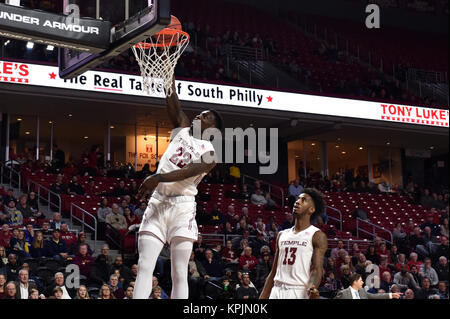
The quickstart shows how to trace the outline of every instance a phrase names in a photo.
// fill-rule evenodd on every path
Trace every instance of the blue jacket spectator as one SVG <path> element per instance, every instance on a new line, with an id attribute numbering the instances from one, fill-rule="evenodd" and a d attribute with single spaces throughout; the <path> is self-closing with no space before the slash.
<path id="1" fill-rule="evenodd" d="M 68 250 L 65 241 L 59 238 L 60 236 L 60 231 L 57 229 L 55 229 L 52 235 L 52 239 L 45 241 L 44 248 L 45 256 L 47 257 L 51 257 L 56 259 L 60 259 L 64 258 L 64 260 L 67 256 Z"/>
<path id="2" fill-rule="evenodd" d="M 211 280 L 221 280 L 222 276 L 224 275 L 224 271 L 223 267 L 220 262 L 213 258 L 213 254 L 211 249 L 207 249 L 205 252 L 205 260 L 202 261 L 202 264 L 207 274 Z M 209 278 L 204 277 L 207 279 Z"/>

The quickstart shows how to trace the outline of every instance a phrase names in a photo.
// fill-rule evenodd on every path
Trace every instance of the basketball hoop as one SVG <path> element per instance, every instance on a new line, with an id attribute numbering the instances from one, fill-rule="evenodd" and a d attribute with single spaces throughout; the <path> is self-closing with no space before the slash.
<path id="1" fill-rule="evenodd" d="M 148 95 L 152 92 L 165 90 L 167 96 L 172 95 L 172 81 L 175 67 L 181 55 L 189 44 L 190 35 L 181 30 L 181 24 L 174 25 L 173 23 L 168 27 L 162 30 L 143 42 L 141 42 L 132 47 L 134 53 L 140 68 L 143 79 L 143 88 Z M 172 16 L 172 19 L 176 18 Z"/>

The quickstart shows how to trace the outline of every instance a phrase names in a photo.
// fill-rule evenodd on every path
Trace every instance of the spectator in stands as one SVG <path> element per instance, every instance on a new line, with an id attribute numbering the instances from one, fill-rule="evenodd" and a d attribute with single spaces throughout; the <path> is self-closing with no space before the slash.
<path id="1" fill-rule="evenodd" d="M 285 229 L 292 228 L 294 225 L 294 221 L 293 214 L 291 213 L 286 213 L 286 219 L 284 223 L 283 222 L 282 227 L 283 231 Z"/>
<path id="2" fill-rule="evenodd" d="M 344 242 L 341 240 L 340 239 L 337 243 L 337 246 L 335 248 L 331 249 L 330 257 L 332 257 L 335 261 L 338 257 L 338 254 L 341 249 L 344 249 Z"/>
<path id="3" fill-rule="evenodd" d="M 10 251 L 15 253 L 18 257 L 22 259 L 31 257 L 30 253 L 30 249 L 28 244 L 25 239 L 25 233 L 24 229 L 19 229 L 17 238 L 12 237 L 10 243 Z"/>
<path id="4" fill-rule="evenodd" d="M 133 225 L 140 224 L 141 222 L 141 220 L 131 211 L 130 207 L 126 207 L 125 209 L 124 207 L 124 216 L 127 224 L 127 228 L 128 228 Z M 120 299 L 122 299 L 121 297 Z"/>
<path id="5" fill-rule="evenodd" d="M 386 258 L 387 262 L 388 263 L 392 263 L 391 258 L 390 251 L 387 250 L 387 246 L 385 242 L 382 242 L 379 247 L 379 249 L 377 252 L 380 258 L 380 262 L 382 258 Z"/>
<path id="6" fill-rule="evenodd" d="M 99 239 L 103 239 L 105 238 L 106 230 L 106 216 L 113 212 L 112 211 L 110 207 L 108 206 L 108 202 L 107 198 L 103 198 L 100 203 L 100 205 L 98 209 L 97 209 L 98 229 L 98 233 Z"/>
<path id="7" fill-rule="evenodd" d="M 263 194 L 261 189 L 259 188 L 257 188 L 253 194 L 251 196 L 251 200 L 252 204 L 256 205 L 260 205 L 263 206 L 267 204 L 267 201 Z"/>
<path id="8" fill-rule="evenodd" d="M 408 271 L 410 270 L 408 264 L 406 260 L 406 255 L 404 254 L 399 254 L 398 257 L 397 263 L 394 264 L 396 271 L 400 271 L 402 265 L 406 265 Z"/>
<path id="9" fill-rule="evenodd" d="M 438 293 L 440 297 L 440 299 L 449 299 L 449 294 L 447 284 L 448 283 L 444 281 L 440 281 L 438 285 Z"/>
<path id="10" fill-rule="evenodd" d="M 256 257 L 252 254 L 252 247 L 248 246 L 244 248 L 244 253 L 239 259 L 239 269 L 243 270 L 245 272 L 252 272 L 255 270 L 257 263 L 258 262 Z"/>
<path id="11" fill-rule="evenodd" d="M 110 277 L 109 282 L 109 286 L 111 290 L 112 293 L 116 299 L 123 299 L 125 296 L 124 290 L 118 286 L 119 284 L 119 278 L 116 274 L 112 274 Z"/>
<path id="12" fill-rule="evenodd" d="M 343 288 L 345 289 L 349 287 L 350 285 L 350 279 L 351 273 L 350 269 L 348 265 L 343 264 L 340 268 L 340 274 L 341 272 L 340 279 L 341 283 Z"/>
<path id="13" fill-rule="evenodd" d="M 380 271 L 381 274 L 380 289 L 382 289 L 387 292 L 391 291 L 391 288 L 394 283 L 392 281 L 392 276 L 390 272 L 386 271 L 382 272 Z"/>
<path id="14" fill-rule="evenodd" d="M 266 252 L 264 252 L 261 256 L 256 267 L 255 285 L 258 291 L 263 288 L 264 285 L 266 281 L 266 279 L 270 272 L 272 268 L 272 263 L 270 259 L 270 253 Z"/>
<path id="15" fill-rule="evenodd" d="M 160 288 L 160 294 L 158 299 L 169 299 L 169 298 L 166 292 L 159 286 L 159 282 L 157 277 L 155 276 L 153 276 L 152 280 L 152 284 L 153 288 L 158 287 Z M 152 295 L 149 296 L 152 297 Z M 154 297 L 153 299 L 155 299 Z"/>
<path id="16" fill-rule="evenodd" d="M 126 201 L 126 204 L 130 209 L 133 214 L 135 210 L 135 206 L 131 203 L 131 196 L 129 195 L 124 195 L 123 199 Z"/>
<path id="17" fill-rule="evenodd" d="M 398 222 L 395 227 L 393 231 L 393 236 L 394 242 L 398 247 L 400 252 L 405 253 L 408 251 L 408 246 L 407 248 L 408 242 L 408 237 L 407 233 L 404 232 L 403 226 L 401 222 Z"/>
<path id="18" fill-rule="evenodd" d="M 411 273 L 408 272 L 408 266 L 404 263 L 401 267 L 400 271 L 395 274 L 394 276 L 393 283 L 395 283 L 399 287 L 401 291 L 405 291 L 409 288 L 413 289 L 415 290 L 420 288 L 418 284 L 415 280 Z"/>
<path id="19" fill-rule="evenodd" d="M 231 235 L 235 234 L 235 230 L 230 222 L 227 221 L 224 225 L 222 229 L 221 234 L 225 235 L 225 239 L 227 236 L 227 235 Z M 235 216 L 237 216 L 236 214 Z"/>
<path id="20" fill-rule="evenodd" d="M 52 235 L 52 239 L 50 240 L 45 241 L 44 246 L 45 256 L 59 260 L 66 260 L 68 257 L 68 249 L 64 241 L 65 240 L 60 239 L 60 231 L 59 229 L 55 229 Z"/>
<path id="21" fill-rule="evenodd" d="M 415 299 L 429 299 L 430 296 L 438 293 L 437 289 L 433 288 L 431 288 L 431 283 L 429 278 L 425 277 L 422 281 L 421 286 L 421 288 L 416 291 L 415 295 Z"/>
<path id="22" fill-rule="evenodd" d="M 205 281 L 205 278 L 207 275 L 206 271 L 203 266 L 201 262 L 195 259 L 195 254 L 192 250 L 188 266 L 188 274 L 189 296 L 190 299 L 196 299 L 200 298 L 203 299 L 203 289 Z"/>
<path id="23" fill-rule="evenodd" d="M 193 247 L 193 248 L 195 255 L 195 259 L 201 261 L 203 261 L 205 258 L 205 250 L 207 249 L 207 245 L 203 242 L 203 236 L 200 234 L 199 234 L 196 242 L 194 242 Z"/>
<path id="24" fill-rule="evenodd" d="M 413 233 L 409 238 L 409 246 L 410 250 L 417 250 L 415 249 L 419 246 L 424 246 L 425 244 L 425 242 L 421 233 L 420 227 L 417 227 L 417 226 L 413 228 Z"/>
<path id="25" fill-rule="evenodd" d="M 61 214 L 59 213 L 54 213 L 53 216 L 53 218 L 50 224 L 50 227 L 52 230 L 59 229 L 60 231 L 62 222 Z"/>
<path id="26" fill-rule="evenodd" d="M 7 281 L 16 281 L 18 276 L 18 273 L 20 269 L 20 265 L 18 261 L 17 255 L 11 252 L 8 256 L 8 262 L 6 265 L 6 270 L 5 268 Z"/>
<path id="27" fill-rule="evenodd" d="M 227 240 L 226 242 L 226 246 L 222 251 L 222 260 L 225 264 L 228 263 L 238 263 L 239 259 L 239 257 L 235 250 L 233 249 L 231 240 Z"/>
<path id="28" fill-rule="evenodd" d="M 9 281 L 7 285 L 6 283 L 6 293 L 4 299 L 20 299 L 17 295 L 17 291 L 15 283 L 13 281 Z"/>
<path id="29" fill-rule="evenodd" d="M 6 278 L 5 274 L 0 273 L 0 301 L 2 298 L 3 300 L 6 295 Z"/>
<path id="30" fill-rule="evenodd" d="M 424 257 L 427 256 L 433 256 L 436 250 L 436 246 L 434 245 L 437 241 L 435 236 L 433 234 L 432 236 L 432 231 L 430 227 L 426 226 L 424 230 L 424 233 L 422 237 L 425 244 L 421 245 L 416 245 L 416 250 L 420 255 Z"/>
<path id="31" fill-rule="evenodd" d="M 442 223 L 440 226 L 440 235 L 442 236 L 449 237 L 449 218 L 447 217 L 448 218 L 443 218 Z"/>
<path id="32" fill-rule="evenodd" d="M 227 208 L 227 212 L 225 214 L 226 221 L 230 223 L 230 224 L 234 222 L 235 217 L 237 214 L 235 213 L 235 209 L 234 205 L 229 205 Z"/>
<path id="33" fill-rule="evenodd" d="M 209 220 L 208 224 L 211 225 L 218 226 L 223 225 L 226 221 L 226 219 L 224 215 L 219 211 L 218 206 L 217 204 L 214 204 L 213 208 L 209 215 Z"/>
<path id="34" fill-rule="evenodd" d="M 44 240 L 44 241 L 49 240 L 52 238 L 52 234 L 53 232 L 54 231 L 50 230 L 50 223 L 48 221 L 44 221 L 42 225 L 42 232 Z"/>
<path id="35" fill-rule="evenodd" d="M 432 213 L 428 213 L 426 218 L 426 222 L 420 225 L 421 230 L 424 231 L 425 231 L 426 227 L 429 227 L 431 231 L 431 235 L 434 236 L 440 236 L 440 227 L 438 224 L 434 223 L 434 216 Z"/>
<path id="36" fill-rule="evenodd" d="M 449 271 L 448 260 L 445 256 L 441 256 L 440 258 L 439 256 L 439 262 L 436 264 L 435 269 L 438 275 L 439 280 L 449 282 Z"/>
<path id="37" fill-rule="evenodd" d="M 95 285 L 100 286 L 108 281 L 109 276 L 111 272 L 110 266 L 107 264 L 106 260 L 106 256 L 103 254 L 99 254 L 96 258 L 90 270 L 89 276 L 89 280 Z"/>
<path id="38" fill-rule="evenodd" d="M 29 296 L 31 289 L 37 289 L 37 287 L 35 283 L 31 281 L 29 281 L 29 275 L 28 270 L 22 269 L 19 272 L 18 279 L 19 280 L 15 282 L 16 287 L 17 297 L 19 299 L 29 299 Z"/>
<path id="39" fill-rule="evenodd" d="M 77 238 L 75 234 L 69 231 L 68 226 L 65 222 L 62 222 L 60 228 L 60 238 L 65 241 L 66 245 L 69 249 L 77 242 Z M 79 251 L 77 250 L 73 252 L 73 256 L 74 255 Z"/>
<path id="40" fill-rule="evenodd" d="M 134 289 L 134 287 L 132 286 L 128 286 L 125 291 L 125 297 L 122 299 L 133 299 Z"/>
<path id="41" fill-rule="evenodd" d="M 91 299 L 89 295 L 89 293 L 86 286 L 81 284 L 77 291 L 76 296 L 74 299 Z"/>
<path id="42" fill-rule="evenodd" d="M 224 270 L 220 262 L 213 258 L 213 254 L 211 248 L 210 250 L 209 248 L 205 250 L 205 257 L 202 263 L 208 277 L 204 278 L 207 279 L 215 281 L 220 281 L 222 277 L 224 274 Z"/>
<path id="43" fill-rule="evenodd" d="M 119 207 L 115 202 L 112 206 L 112 213 L 106 216 L 106 223 L 109 224 L 113 227 L 118 230 L 126 230 L 127 228 L 127 222 L 124 216 L 119 214 Z"/>
<path id="44" fill-rule="evenodd" d="M 30 247 L 33 242 L 33 240 L 35 235 L 34 231 L 33 224 L 30 223 L 26 225 L 25 232 L 25 239 Z"/>
<path id="45" fill-rule="evenodd" d="M 433 206 L 434 200 L 432 196 L 430 194 L 430 190 L 427 188 L 425 188 L 421 196 L 420 200 L 420 204 L 428 208 L 434 207 Z"/>
<path id="46" fill-rule="evenodd" d="M 258 258 L 259 257 L 261 248 L 265 246 L 269 246 L 270 245 L 268 241 L 266 240 L 266 236 L 264 236 L 264 233 L 260 231 L 257 231 L 256 239 L 251 242 L 251 244 L 250 244 L 254 252 L 254 256 Z"/>
<path id="47" fill-rule="evenodd" d="M 251 224 L 251 217 L 249 215 L 249 211 L 247 206 L 243 206 L 241 210 L 241 216 L 240 216 L 238 221 L 237 222 L 239 225 L 239 221 L 244 217 L 247 223 L 247 224 Z M 239 228 L 238 226 L 237 224 L 237 228 Z"/>
<path id="48" fill-rule="evenodd" d="M 54 283 L 47 288 L 44 293 L 47 297 L 53 295 L 54 295 L 53 292 L 55 288 L 60 288 L 62 292 L 61 300 L 62 299 L 71 299 L 75 297 L 76 292 L 73 288 L 69 288 L 65 285 L 65 281 L 64 274 L 60 272 L 56 272 L 54 276 Z"/>
<path id="49" fill-rule="evenodd" d="M 78 178 L 77 176 L 73 176 L 71 181 L 68 186 L 68 191 L 67 189 L 68 194 L 75 195 L 84 195 L 85 193 L 84 187 L 79 184 L 78 182 Z"/>
<path id="50" fill-rule="evenodd" d="M 19 198 L 19 203 L 17 204 L 17 208 L 21 213 L 24 219 L 27 218 L 32 218 L 33 216 L 34 211 L 32 209 L 27 203 L 27 196 L 25 195 L 21 195 Z"/>
<path id="51" fill-rule="evenodd" d="M 267 203 L 266 202 L 265 209 L 268 210 L 273 210 L 278 208 L 278 206 L 275 201 L 271 198 L 271 195 L 268 191 L 264 196 Z"/>
<path id="52" fill-rule="evenodd" d="M 405 299 L 411 299 L 409 300 L 415 299 L 415 295 L 413 290 L 411 289 L 407 289 L 404 294 L 405 294 Z"/>
<path id="53" fill-rule="evenodd" d="M 119 183 L 119 185 L 114 188 L 113 192 L 113 196 L 121 197 L 127 195 L 131 194 L 130 193 L 129 189 L 127 188 L 124 180 L 120 180 Z"/>
<path id="54" fill-rule="evenodd" d="M 367 260 L 370 260 L 373 264 L 377 264 L 377 266 L 380 262 L 378 254 L 376 252 L 375 246 L 373 245 L 369 245 L 367 250 L 365 254 Z"/>
<path id="55" fill-rule="evenodd" d="M 250 277 L 248 273 L 243 273 L 242 276 L 242 283 L 238 289 L 237 287 L 236 294 L 236 298 L 239 299 L 257 299 L 258 297 L 258 293 L 255 287 L 250 287 Z"/>
<path id="56" fill-rule="evenodd" d="M 22 214 L 16 207 L 16 201 L 12 200 L 8 201 L 8 205 L 5 209 L 5 213 L 7 214 L 8 218 L 8 224 L 14 226 L 19 226 L 23 224 L 23 218 Z"/>
<path id="57" fill-rule="evenodd" d="M 63 175 L 61 174 L 57 174 L 56 182 L 51 185 L 50 190 L 58 194 L 67 194 L 68 186 L 67 184 L 63 182 Z"/>
<path id="58" fill-rule="evenodd" d="M 432 263 L 430 258 L 426 257 L 428 258 L 425 258 L 424 263 L 420 266 L 419 271 L 419 277 L 420 277 L 422 281 L 422 283 L 424 278 L 428 278 L 430 281 L 432 287 L 436 287 L 439 281 L 438 275 L 434 268 L 432 267 Z"/>
<path id="59" fill-rule="evenodd" d="M 44 256 L 45 256 L 44 245 L 44 239 L 43 235 L 41 231 L 37 231 L 34 236 L 32 244 L 30 246 L 30 254 L 32 258 L 38 259 Z"/>
<path id="60" fill-rule="evenodd" d="M 37 197 L 35 192 L 31 192 L 28 194 L 27 203 L 35 212 L 35 217 L 37 213 L 38 214 L 38 218 L 42 218 L 41 217 L 45 218 L 45 217 L 42 213 L 38 212 L 39 210 L 39 206 Z"/>
<path id="61" fill-rule="evenodd" d="M 431 257 L 435 260 L 439 257 L 442 256 L 449 256 L 449 242 L 448 237 L 443 236 L 441 239 L 441 241 L 440 245 L 438 245 L 435 251 L 434 256 Z"/>
<path id="62" fill-rule="evenodd" d="M 6 254 L 6 250 L 4 246 L 0 246 L 0 274 L 6 274 L 5 268 L 7 263 L 8 263 L 8 258 Z"/>
<path id="63" fill-rule="evenodd" d="M 410 269 L 411 270 L 412 270 L 412 266 L 416 266 L 418 270 L 422 264 L 422 262 L 418 261 L 418 254 L 414 252 L 413 251 L 410 255 L 410 259 L 409 260 L 408 265 Z"/>
<path id="64" fill-rule="evenodd" d="M 57 144 L 54 144 L 53 147 L 53 155 L 54 153 L 52 165 L 55 169 L 61 170 L 65 165 L 65 155 L 64 151 L 57 146 Z"/>
<path id="65" fill-rule="evenodd" d="M 116 299 L 112 292 L 110 287 L 107 284 L 103 284 L 100 289 L 98 299 Z"/>
<path id="66" fill-rule="evenodd" d="M 80 270 L 80 274 L 84 276 L 89 276 L 91 267 L 95 260 L 88 252 L 88 249 L 87 244 L 81 244 L 80 246 L 79 244 L 79 249 L 75 256 L 73 260 L 73 264 L 79 265 L 78 266 Z"/>
<path id="67" fill-rule="evenodd" d="M 288 189 L 288 203 L 289 207 L 293 207 L 293 206 L 295 202 L 303 191 L 303 187 L 304 186 L 300 185 L 300 181 L 299 178 L 296 178 L 292 184 L 291 183 Z"/>
<path id="68" fill-rule="evenodd" d="M 9 248 L 11 237 L 12 239 L 12 232 L 11 232 L 8 224 L 3 224 L 0 233 L 0 246 L 4 247 L 5 248 Z"/>
<path id="69" fill-rule="evenodd" d="M 359 218 L 363 220 L 369 220 L 367 212 L 363 209 L 363 205 L 362 202 L 358 202 L 355 209 L 352 214 L 353 218 Z"/>
<path id="70" fill-rule="evenodd" d="M 146 201 L 142 201 L 139 203 L 139 207 L 134 211 L 134 214 L 140 219 L 138 220 L 142 220 L 145 212 L 147 208 L 147 204 Z"/>
<path id="71" fill-rule="evenodd" d="M 3 196 L 3 202 L 5 205 L 9 205 L 10 201 L 14 201 L 14 204 L 17 204 L 17 200 L 14 196 L 14 190 L 11 188 L 7 190 L 6 195 Z"/>
<path id="72" fill-rule="evenodd" d="M 119 270 L 121 275 L 124 279 L 125 283 L 128 284 L 131 278 L 131 272 L 130 268 L 123 264 L 123 260 L 121 256 L 117 256 L 114 261 L 114 262 L 111 267 L 111 271 L 113 274 L 115 270 Z"/>

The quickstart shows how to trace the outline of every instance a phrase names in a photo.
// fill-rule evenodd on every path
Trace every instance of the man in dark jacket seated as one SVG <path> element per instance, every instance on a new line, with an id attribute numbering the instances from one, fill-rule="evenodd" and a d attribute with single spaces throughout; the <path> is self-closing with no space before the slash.
<path id="1" fill-rule="evenodd" d="M 68 250 L 64 240 L 60 239 L 60 230 L 56 228 L 53 232 L 52 237 L 50 240 L 46 240 L 44 244 L 44 250 L 45 256 L 59 260 L 66 260 L 68 256 L 69 258 L 68 251 Z"/>

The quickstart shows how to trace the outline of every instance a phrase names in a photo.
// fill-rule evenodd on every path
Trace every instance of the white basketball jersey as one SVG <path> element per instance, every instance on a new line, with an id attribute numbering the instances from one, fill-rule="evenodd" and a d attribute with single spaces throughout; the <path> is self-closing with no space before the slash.
<path id="1" fill-rule="evenodd" d="M 204 140 L 195 138 L 189 134 L 190 127 L 179 129 L 174 129 L 172 132 L 172 139 L 167 149 L 162 157 L 158 167 L 157 173 L 167 173 L 178 170 L 195 161 L 198 161 L 206 153 L 208 153 L 215 150 L 211 142 Z M 156 189 L 157 192 L 163 195 L 170 196 L 195 196 L 197 193 L 197 186 L 206 174 L 202 172 L 202 174 L 188 178 L 187 179 L 175 182 L 159 183 Z"/>
<path id="2" fill-rule="evenodd" d="M 317 227 L 311 225 L 306 229 L 296 234 L 294 232 L 294 227 L 280 232 L 278 245 L 279 251 L 277 269 L 274 281 L 283 284 L 297 286 L 308 286 L 310 278 L 313 250 L 312 238 L 315 232 L 319 230 Z"/>

